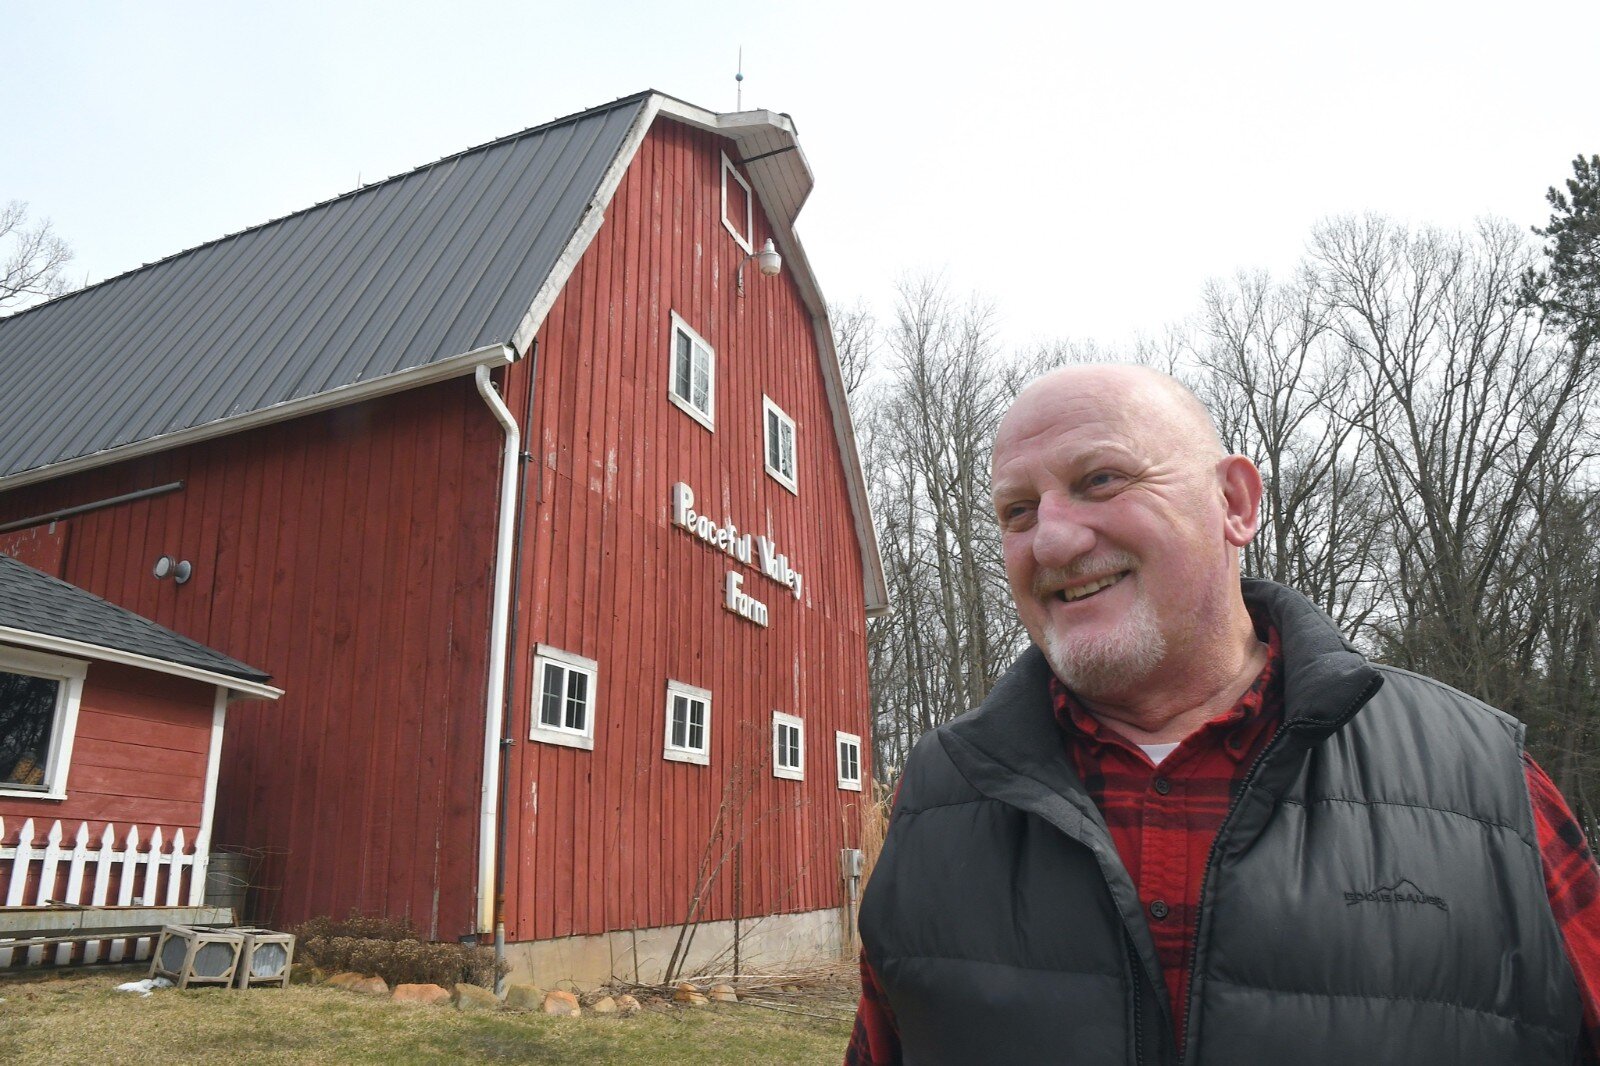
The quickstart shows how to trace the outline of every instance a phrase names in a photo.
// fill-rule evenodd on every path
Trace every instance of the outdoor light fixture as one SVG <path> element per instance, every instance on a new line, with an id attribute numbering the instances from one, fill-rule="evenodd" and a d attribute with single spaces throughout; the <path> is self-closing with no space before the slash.
<path id="1" fill-rule="evenodd" d="M 163 579 L 170 576 L 174 579 L 175 583 L 181 585 L 189 581 L 192 575 L 192 565 L 188 560 L 179 561 L 168 555 L 163 555 L 156 562 L 152 570 L 153 576 L 158 579 Z"/>
<path id="2" fill-rule="evenodd" d="M 782 267 L 782 257 L 775 247 L 772 239 L 768 238 L 760 252 L 748 254 L 740 263 L 737 272 L 737 283 L 738 295 L 742 297 L 744 293 L 743 275 L 745 266 L 751 259 L 755 259 L 761 274 L 769 277 L 778 275 Z"/>

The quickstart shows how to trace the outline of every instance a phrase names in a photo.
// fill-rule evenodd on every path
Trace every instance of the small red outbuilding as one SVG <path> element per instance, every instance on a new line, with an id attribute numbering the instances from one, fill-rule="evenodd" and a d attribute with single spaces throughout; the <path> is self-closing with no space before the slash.
<path id="1" fill-rule="evenodd" d="M 7 556 L 0 554 L 0 904 L 11 906 L 64 902 L 69 904 L 200 903 L 203 895 L 227 705 L 235 699 L 276 699 L 266 674 Z"/>

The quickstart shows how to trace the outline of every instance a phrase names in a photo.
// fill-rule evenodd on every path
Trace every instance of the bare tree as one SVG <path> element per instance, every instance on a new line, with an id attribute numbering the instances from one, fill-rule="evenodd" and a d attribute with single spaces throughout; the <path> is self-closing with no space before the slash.
<path id="1" fill-rule="evenodd" d="M 989 511 L 989 450 L 998 421 L 1020 383 L 1018 370 L 1004 358 L 995 340 L 993 311 L 979 300 L 957 305 L 939 278 L 920 278 L 902 284 L 894 322 L 884 332 L 883 381 L 857 404 L 857 410 L 894 613 L 869 626 L 869 656 L 876 721 L 875 752 L 879 766 L 894 772 L 918 734 L 977 705 L 1022 645 L 1021 630 L 1007 593 L 997 530 Z"/>
<path id="2" fill-rule="evenodd" d="M 47 299 L 64 293 L 68 286 L 62 270 L 73 254 L 67 243 L 53 233 L 49 219 L 28 226 L 28 205 L 21 201 L 9 201 L 0 211 L 0 313 L 9 313 L 39 299 Z"/>
<path id="3" fill-rule="evenodd" d="M 1292 283 L 1276 284 L 1264 274 L 1242 274 L 1230 284 L 1214 282 L 1205 289 L 1195 357 L 1201 372 L 1194 389 L 1206 401 L 1229 448 L 1253 457 L 1263 473 L 1262 529 L 1243 554 L 1244 571 L 1301 589 L 1347 631 L 1359 630 L 1370 618 L 1382 577 L 1384 524 L 1378 520 L 1379 504 L 1365 476 L 1370 447 L 1357 431 L 1371 398 L 1341 350 L 1328 300 L 1314 276 L 1304 271 Z"/>
<path id="4" fill-rule="evenodd" d="M 847 396 L 853 397 L 862 387 L 874 367 L 881 340 L 876 318 L 863 302 L 858 301 L 850 306 L 829 305 L 828 312 L 836 351 Z"/>
<path id="5" fill-rule="evenodd" d="M 1539 484 L 1541 474 L 1572 468 L 1548 461 L 1579 446 L 1583 415 L 1596 387 L 1595 369 L 1570 346 L 1548 335 L 1515 293 L 1532 260 L 1532 249 L 1507 225 L 1487 222 L 1469 236 L 1407 230 L 1381 218 L 1343 219 L 1324 226 L 1313 236 L 1313 261 L 1338 315 L 1339 335 L 1372 396 L 1359 426 L 1373 454 L 1372 470 L 1381 489 L 1395 547 L 1380 653 L 1500 704 L 1516 702 L 1518 680 L 1504 667 L 1515 659 L 1528 551 L 1539 525 L 1538 499 L 1556 486 Z"/>

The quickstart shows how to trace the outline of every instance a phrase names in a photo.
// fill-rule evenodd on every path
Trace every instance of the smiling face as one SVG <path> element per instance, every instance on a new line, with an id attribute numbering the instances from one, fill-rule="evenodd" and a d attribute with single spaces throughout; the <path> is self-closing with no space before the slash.
<path id="1" fill-rule="evenodd" d="M 1075 692 L 1090 699 L 1118 700 L 1131 691 L 1205 670 L 1229 639 L 1242 612 L 1236 551 L 1254 534 L 1259 481 L 1249 460 L 1225 454 L 1203 409 L 1176 381 L 1140 368 L 1100 366 L 1058 370 L 1027 387 L 1003 420 L 993 451 L 993 492 L 1008 578 L 1021 620 L 1060 678 Z"/>

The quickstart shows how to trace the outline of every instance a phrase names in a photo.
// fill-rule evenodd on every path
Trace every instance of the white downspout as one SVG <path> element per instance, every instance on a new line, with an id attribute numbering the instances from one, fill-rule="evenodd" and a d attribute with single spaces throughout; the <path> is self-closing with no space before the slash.
<path id="1" fill-rule="evenodd" d="M 489 366 L 479 365 L 475 370 L 476 388 L 505 433 L 496 546 L 480 807 L 477 921 L 478 933 L 489 932 L 493 927 L 500 755 L 508 631 L 511 596 L 511 561 L 514 529 L 520 433 L 513 416 L 494 387 Z"/>

